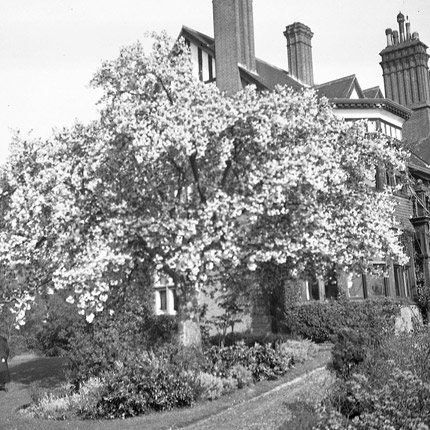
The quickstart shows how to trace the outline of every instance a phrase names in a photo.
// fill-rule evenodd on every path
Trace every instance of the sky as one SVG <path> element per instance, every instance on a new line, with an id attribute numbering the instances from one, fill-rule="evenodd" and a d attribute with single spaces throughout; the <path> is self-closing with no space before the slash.
<path id="1" fill-rule="evenodd" d="M 4 162 L 12 136 L 18 130 L 22 136 L 46 139 L 56 129 L 71 126 L 76 121 L 87 122 L 97 117 L 97 101 L 101 95 L 89 86 L 89 82 L 103 61 L 115 59 L 121 48 L 144 39 L 145 32 L 165 30 L 173 38 L 177 37 L 183 24 L 213 37 L 212 12 L 212 0 L 0 0 L 0 163 Z M 397 29 L 396 15 L 400 12 L 409 17 L 412 32 L 418 32 L 422 41 L 430 45 L 430 2 L 426 0 L 254 0 L 254 23 L 256 56 L 287 71 L 286 41 L 283 32 L 286 26 L 294 22 L 301 22 L 309 26 L 313 32 L 312 46 L 315 83 L 322 83 L 355 73 L 363 89 L 378 85 L 383 86 L 379 52 L 386 46 L 385 28 Z"/>

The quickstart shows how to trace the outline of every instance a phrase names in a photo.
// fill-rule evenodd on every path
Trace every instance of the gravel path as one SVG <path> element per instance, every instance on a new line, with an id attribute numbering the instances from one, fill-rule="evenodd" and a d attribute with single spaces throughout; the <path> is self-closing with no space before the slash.
<path id="1" fill-rule="evenodd" d="M 332 378 L 325 367 L 319 367 L 309 373 L 296 378 L 246 402 L 236 406 L 232 407 L 227 410 L 185 428 L 188 430 L 217 430 L 221 429 L 236 430 L 256 430 L 262 429 L 266 430 L 277 429 L 284 423 L 291 418 L 291 413 L 288 407 L 288 404 L 299 400 L 314 401 L 321 399 L 321 395 L 330 385 Z"/>

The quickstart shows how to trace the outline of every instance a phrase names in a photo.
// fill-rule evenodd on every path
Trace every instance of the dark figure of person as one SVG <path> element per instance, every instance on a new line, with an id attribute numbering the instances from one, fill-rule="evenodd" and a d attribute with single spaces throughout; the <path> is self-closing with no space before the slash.
<path id="1" fill-rule="evenodd" d="M 6 384 L 10 382 L 10 374 L 7 361 L 9 356 L 9 348 L 8 343 L 6 338 L 0 335 L 0 390 L 7 391 Z"/>

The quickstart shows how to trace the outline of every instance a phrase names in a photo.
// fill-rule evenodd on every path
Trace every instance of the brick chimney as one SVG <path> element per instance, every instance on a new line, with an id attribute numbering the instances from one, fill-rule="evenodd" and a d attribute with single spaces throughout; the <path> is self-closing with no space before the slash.
<path id="1" fill-rule="evenodd" d="M 312 86 L 314 85 L 313 71 L 312 50 L 311 41 L 313 34 L 309 27 L 301 23 L 297 22 L 286 27 L 284 34 L 287 40 L 287 44 L 288 66 L 290 75 L 305 85 Z"/>
<path id="2" fill-rule="evenodd" d="M 256 68 L 255 61 L 255 56 L 254 33 L 252 0 L 213 0 L 213 11 L 216 65 L 216 81 L 219 88 L 229 94 L 234 93 L 242 89 L 238 65 L 239 65 L 254 73 Z"/>
<path id="3" fill-rule="evenodd" d="M 397 17 L 399 32 L 386 29 L 387 41 L 387 47 L 380 54 L 382 58 L 381 65 L 383 72 L 384 84 L 386 97 L 393 100 L 398 103 L 413 109 L 419 105 L 430 105 L 430 86 L 428 62 L 427 46 L 419 40 L 418 32 L 411 35 L 409 22 L 406 23 L 406 33 L 404 26 L 405 18 L 403 14 L 399 13 Z"/>
<path id="4" fill-rule="evenodd" d="M 386 29 L 387 45 L 380 53 L 382 60 L 380 64 L 382 68 L 386 97 L 400 104 L 410 108 L 413 112 L 412 116 L 403 126 L 403 136 L 404 140 L 416 143 L 425 138 L 430 138 L 430 82 L 428 62 L 427 46 L 419 39 L 419 35 L 415 32 L 411 34 L 410 24 L 406 16 L 406 27 L 404 14 L 397 14 L 398 30 Z"/>

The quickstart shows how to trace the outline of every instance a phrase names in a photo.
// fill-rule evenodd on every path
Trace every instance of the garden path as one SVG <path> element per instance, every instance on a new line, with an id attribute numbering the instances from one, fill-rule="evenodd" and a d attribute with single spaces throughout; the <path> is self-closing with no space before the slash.
<path id="1" fill-rule="evenodd" d="M 291 408 L 288 406 L 299 401 L 314 402 L 322 399 L 322 395 L 330 385 L 332 378 L 325 366 L 316 369 L 304 375 L 300 376 L 254 398 L 250 400 L 230 408 L 188 427 L 185 427 L 186 430 L 217 430 L 221 429 L 236 430 L 255 430 L 260 429 L 269 430 L 282 428 L 283 424 L 287 421 L 293 418 Z"/>

